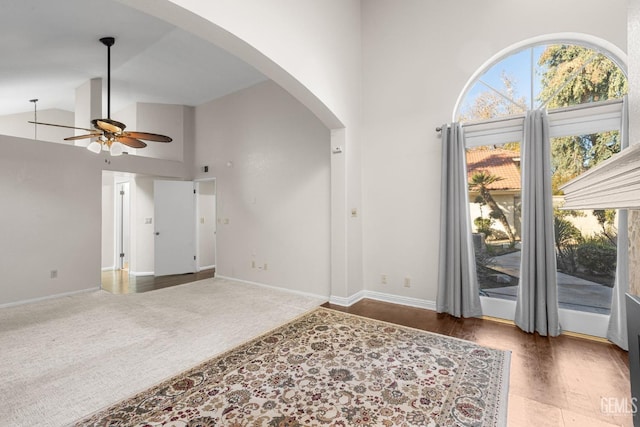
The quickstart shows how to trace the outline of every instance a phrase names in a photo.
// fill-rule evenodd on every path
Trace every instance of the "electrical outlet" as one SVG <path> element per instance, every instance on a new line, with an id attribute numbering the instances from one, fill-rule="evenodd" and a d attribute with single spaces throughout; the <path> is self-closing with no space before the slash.
<path id="1" fill-rule="evenodd" d="M 405 277 L 404 280 L 404 287 L 409 288 L 411 287 L 411 279 L 409 277 Z"/>
<path id="2" fill-rule="evenodd" d="M 382 274 L 381 277 L 381 283 L 384 284 L 388 284 L 388 276 L 386 274 Z"/>
<path id="3" fill-rule="evenodd" d="M 56 279 L 58 276 L 58 270 L 51 270 L 50 273 L 50 278 L 52 279 Z"/>
<path id="4" fill-rule="evenodd" d="M 266 263 L 264 263 L 263 268 L 265 271 L 268 269 L 268 264 Z"/>
<path id="5" fill-rule="evenodd" d="M 251 263 L 251 268 L 254 269 L 256 268 L 256 264 L 255 260 L 252 260 Z"/>

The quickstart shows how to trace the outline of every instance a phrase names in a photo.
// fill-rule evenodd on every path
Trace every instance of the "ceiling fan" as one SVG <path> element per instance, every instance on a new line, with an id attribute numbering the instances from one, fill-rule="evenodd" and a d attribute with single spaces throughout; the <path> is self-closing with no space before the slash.
<path id="1" fill-rule="evenodd" d="M 142 140 L 166 143 L 171 142 L 172 138 L 167 136 L 153 133 L 130 131 L 125 131 L 126 125 L 120 122 L 111 119 L 110 114 L 110 91 L 111 87 L 110 76 L 111 72 L 110 49 L 115 43 L 115 37 L 103 37 L 99 41 L 107 47 L 107 118 L 97 119 L 92 120 L 93 129 L 46 123 L 34 121 L 29 121 L 29 123 L 75 129 L 83 130 L 91 132 L 87 134 L 68 137 L 63 139 L 69 141 L 84 139 L 97 138 L 87 146 L 87 149 L 97 154 L 104 149 L 110 151 L 112 156 L 122 155 L 124 145 L 134 148 L 143 148 L 148 145 Z"/>

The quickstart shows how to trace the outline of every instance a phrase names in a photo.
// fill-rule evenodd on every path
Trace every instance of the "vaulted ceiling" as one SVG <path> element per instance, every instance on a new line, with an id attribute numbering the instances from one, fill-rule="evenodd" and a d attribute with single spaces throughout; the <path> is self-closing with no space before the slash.
<path id="1" fill-rule="evenodd" d="M 106 47 L 99 42 L 100 37 L 113 36 L 117 39 L 111 50 L 111 74 L 112 112 L 136 102 L 170 103 L 195 106 L 255 84 L 267 78 L 247 64 L 219 48 L 167 23 L 111 0 L 0 0 L 0 115 L 32 111 L 34 105 L 28 100 L 38 98 L 38 110 L 53 108 L 73 111 L 75 107 L 75 89 L 91 78 L 101 77 L 106 81 L 107 59 Z"/>

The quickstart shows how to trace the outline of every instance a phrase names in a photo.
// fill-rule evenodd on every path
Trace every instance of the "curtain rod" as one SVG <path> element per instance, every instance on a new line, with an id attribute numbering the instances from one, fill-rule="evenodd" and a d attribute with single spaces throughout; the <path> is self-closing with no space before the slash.
<path id="1" fill-rule="evenodd" d="M 552 114 L 576 110 L 599 107 L 607 104 L 611 105 L 620 104 L 624 102 L 623 98 L 619 99 L 609 100 L 585 104 L 583 104 L 560 108 L 549 111 L 548 114 L 552 115 Z M 500 122 L 505 121 L 522 118 L 526 116 L 523 114 L 519 115 L 505 117 L 490 119 L 474 122 L 462 124 L 463 128 L 467 127 Z M 435 128 L 435 132 L 439 132 L 443 131 L 441 126 Z"/>
<path id="2" fill-rule="evenodd" d="M 492 123 L 496 123 L 506 121 L 517 119 L 526 117 L 522 114 L 520 115 L 510 116 L 506 117 L 490 119 L 485 120 L 476 122 L 462 124 L 461 126 L 464 128 L 467 127 L 480 125 Z M 442 127 L 436 127 L 436 132 L 438 132 L 442 131 Z"/>

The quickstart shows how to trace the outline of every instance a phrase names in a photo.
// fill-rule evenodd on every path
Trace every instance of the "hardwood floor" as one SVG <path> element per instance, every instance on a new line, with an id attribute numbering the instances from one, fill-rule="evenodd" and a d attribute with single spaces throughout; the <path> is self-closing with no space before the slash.
<path id="1" fill-rule="evenodd" d="M 128 270 L 103 271 L 101 281 L 103 289 L 115 294 L 139 293 L 168 287 L 213 277 L 215 274 L 215 269 L 209 269 L 194 273 L 175 275 L 157 277 L 153 276 L 130 276 Z"/>
<path id="2" fill-rule="evenodd" d="M 631 415 L 615 408 L 616 403 L 630 409 L 631 404 L 628 353 L 609 343 L 566 335 L 554 338 L 543 337 L 537 334 L 527 334 L 511 324 L 496 321 L 471 318 L 461 319 L 427 310 L 368 300 L 363 300 L 347 308 L 326 303 L 325 307 L 472 341 L 482 345 L 511 351 L 508 427 L 533 426 L 570 426 L 591 427 L 615 425 L 629 427 L 633 425 Z"/>

